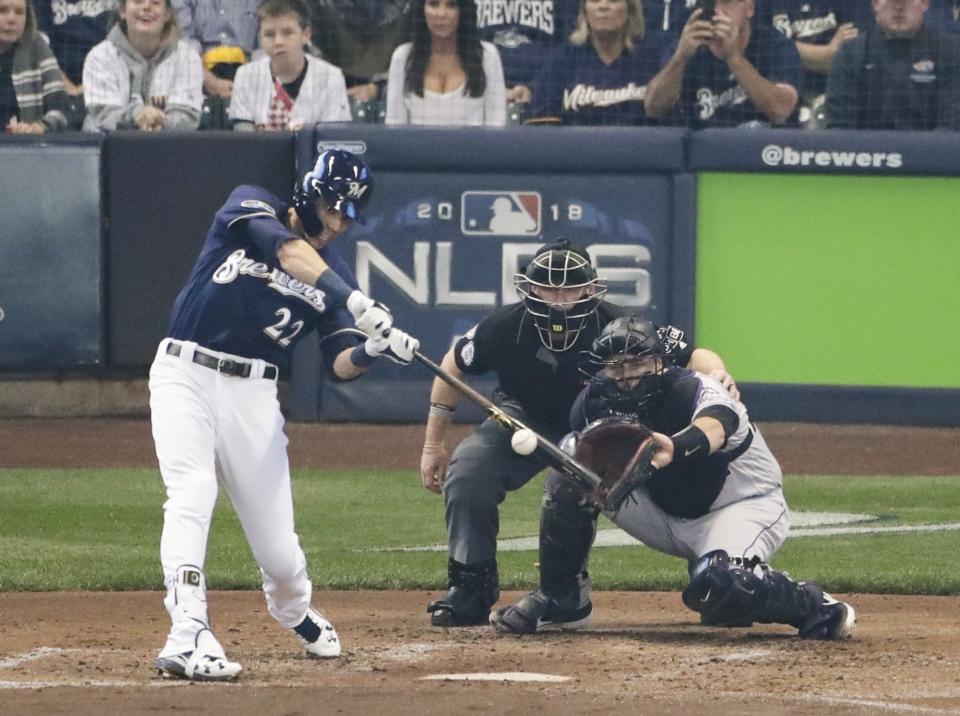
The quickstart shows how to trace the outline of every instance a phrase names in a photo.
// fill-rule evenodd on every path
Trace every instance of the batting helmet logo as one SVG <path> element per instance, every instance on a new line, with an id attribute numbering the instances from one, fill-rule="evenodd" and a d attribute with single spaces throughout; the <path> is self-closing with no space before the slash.
<path id="1" fill-rule="evenodd" d="M 362 184 L 359 182 L 352 181 L 348 183 L 348 190 L 346 196 L 350 198 L 358 199 L 362 197 L 364 193 L 368 190 L 369 186 L 368 184 Z"/>

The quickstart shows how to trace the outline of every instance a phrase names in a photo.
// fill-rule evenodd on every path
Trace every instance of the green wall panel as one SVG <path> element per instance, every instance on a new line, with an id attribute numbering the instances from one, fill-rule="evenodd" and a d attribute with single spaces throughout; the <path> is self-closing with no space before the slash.
<path id="1" fill-rule="evenodd" d="M 701 173 L 698 186 L 696 320 L 697 344 L 718 350 L 740 382 L 867 386 L 960 387 L 960 178 L 821 176 Z"/>

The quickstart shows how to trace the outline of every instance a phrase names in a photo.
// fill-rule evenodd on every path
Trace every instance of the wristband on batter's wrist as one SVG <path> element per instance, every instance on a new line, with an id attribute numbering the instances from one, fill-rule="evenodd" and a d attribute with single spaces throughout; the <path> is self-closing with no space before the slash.
<path id="1" fill-rule="evenodd" d="M 350 360 L 353 365 L 360 368 L 368 368 L 372 366 L 376 360 L 378 356 L 369 354 L 366 349 L 366 344 L 365 343 L 355 347 L 350 354 Z"/>
<path id="2" fill-rule="evenodd" d="M 710 450 L 709 440 L 704 432 L 698 426 L 691 425 L 670 437 L 674 450 L 673 462 L 675 462 L 693 457 L 703 457 L 709 454 Z"/>
<path id="3" fill-rule="evenodd" d="M 321 291 L 330 299 L 328 303 L 346 305 L 349 296 L 354 291 L 331 267 L 323 271 L 315 282 L 314 287 Z"/>
<path id="4" fill-rule="evenodd" d="M 436 402 L 431 401 L 429 409 L 429 415 L 438 417 L 442 419 L 451 419 L 455 409 L 455 407 Z"/>

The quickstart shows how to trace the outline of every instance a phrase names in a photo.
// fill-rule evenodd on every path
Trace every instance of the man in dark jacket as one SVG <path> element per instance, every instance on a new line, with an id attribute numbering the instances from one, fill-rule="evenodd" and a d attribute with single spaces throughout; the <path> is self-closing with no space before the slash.
<path id="1" fill-rule="evenodd" d="M 960 129 L 960 45 L 953 37 L 924 27 L 924 18 L 930 0 L 872 0 L 877 24 L 854 40 L 844 44 L 835 57 L 828 78 L 826 91 L 827 127 L 838 128 L 910 130 Z"/>

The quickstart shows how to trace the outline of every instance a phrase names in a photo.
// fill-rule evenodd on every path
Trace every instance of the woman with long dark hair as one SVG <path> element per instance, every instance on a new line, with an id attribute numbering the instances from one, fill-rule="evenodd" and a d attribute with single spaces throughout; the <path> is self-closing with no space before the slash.
<path id="1" fill-rule="evenodd" d="M 479 39 L 474 0 L 416 0 L 411 15 L 411 40 L 397 48 L 392 57 L 388 78 L 386 124 L 503 126 L 506 121 L 506 93 L 501 62 L 497 49 L 493 44 Z"/>

